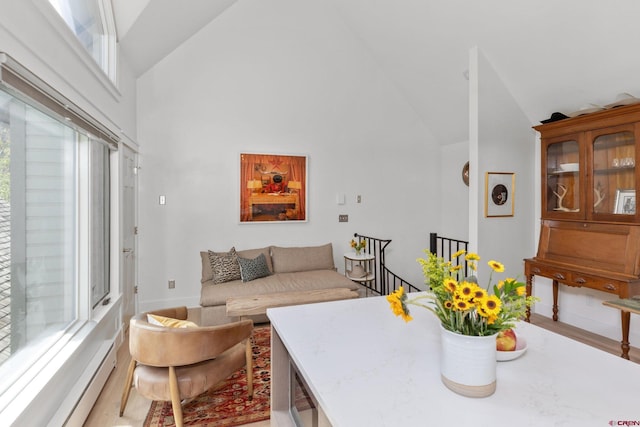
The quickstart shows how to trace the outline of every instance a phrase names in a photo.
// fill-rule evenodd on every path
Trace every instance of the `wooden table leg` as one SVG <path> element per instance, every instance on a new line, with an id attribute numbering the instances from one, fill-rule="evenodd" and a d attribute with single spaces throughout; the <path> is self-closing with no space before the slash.
<path id="1" fill-rule="evenodd" d="M 532 295 L 532 291 L 533 275 L 529 274 L 526 279 L 526 296 L 529 297 Z M 526 306 L 526 315 L 525 320 L 526 322 L 530 322 L 530 316 L 531 312 L 530 310 L 530 306 Z"/>
<path id="2" fill-rule="evenodd" d="M 554 321 L 558 321 L 558 282 L 557 280 L 553 280 L 553 315 L 552 317 Z"/>
<path id="3" fill-rule="evenodd" d="M 621 357 L 625 359 L 629 360 L 629 356 L 630 344 L 629 340 L 630 322 L 630 315 L 631 313 L 627 311 L 621 310 L 622 337 L 621 345 L 622 353 Z"/>

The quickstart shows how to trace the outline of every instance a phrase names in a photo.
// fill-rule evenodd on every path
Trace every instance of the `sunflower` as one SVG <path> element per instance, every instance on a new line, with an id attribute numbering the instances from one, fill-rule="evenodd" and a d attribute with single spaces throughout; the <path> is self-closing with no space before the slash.
<path id="1" fill-rule="evenodd" d="M 473 298 L 474 294 L 474 284 L 467 282 L 462 282 L 456 291 L 456 295 L 457 299 L 466 301 L 470 301 Z"/>
<path id="2" fill-rule="evenodd" d="M 401 288 L 386 296 L 387 300 L 390 304 L 393 313 L 397 316 L 401 316 L 406 323 L 414 319 L 409 315 L 409 311 L 405 303 L 407 297 L 404 291 L 404 287 L 399 287 Z"/>
<path id="3" fill-rule="evenodd" d="M 465 260 L 468 261 L 479 261 L 480 259 L 479 255 L 475 253 L 470 252 L 465 256 Z"/>
<path id="4" fill-rule="evenodd" d="M 449 277 L 444 280 L 443 284 L 445 288 L 449 293 L 453 293 L 456 291 L 457 287 L 458 284 L 456 280 L 451 277 Z"/>
<path id="5" fill-rule="evenodd" d="M 504 266 L 503 264 L 499 262 L 494 260 L 490 260 L 488 263 L 488 264 L 493 270 L 494 271 L 499 273 L 504 272 Z"/>
<path id="6" fill-rule="evenodd" d="M 473 297 L 474 301 L 479 301 L 487 297 L 488 295 L 486 290 L 478 286 L 475 286 L 473 293 L 474 291 Z"/>
<path id="7" fill-rule="evenodd" d="M 464 250 L 460 250 L 451 255 L 451 258 L 454 259 L 466 253 L 466 250 L 462 249 Z"/>
<path id="8" fill-rule="evenodd" d="M 482 306 L 482 310 L 486 313 L 488 317 L 491 316 L 497 316 L 500 312 L 502 304 L 501 300 L 495 295 L 490 295 L 484 300 L 484 304 Z"/>
<path id="9" fill-rule="evenodd" d="M 453 309 L 459 311 L 466 311 L 469 307 L 469 302 L 462 299 L 458 299 L 459 300 L 456 300 L 454 306 L 453 304 Z"/>

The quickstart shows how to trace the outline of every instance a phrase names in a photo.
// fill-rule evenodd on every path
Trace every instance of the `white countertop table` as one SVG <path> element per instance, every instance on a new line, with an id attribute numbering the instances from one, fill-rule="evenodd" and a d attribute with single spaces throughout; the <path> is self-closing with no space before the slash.
<path id="1" fill-rule="evenodd" d="M 515 360 L 497 363 L 497 390 L 492 396 L 484 398 L 468 398 L 456 394 L 445 387 L 440 378 L 440 334 L 436 317 L 424 308 L 410 306 L 414 321 L 407 323 L 393 315 L 384 296 L 272 309 L 267 311 L 275 338 L 285 352 L 272 347 L 272 398 L 288 386 L 287 353 L 310 388 L 327 420 L 334 427 L 488 426 L 552 426 L 603 427 L 619 421 L 640 421 L 640 365 L 524 322 L 517 326 L 517 332 L 526 338 L 528 347 L 524 355 Z M 280 414 L 272 414 L 272 425 L 287 425 Z M 277 407 L 282 400 L 271 401 Z"/>

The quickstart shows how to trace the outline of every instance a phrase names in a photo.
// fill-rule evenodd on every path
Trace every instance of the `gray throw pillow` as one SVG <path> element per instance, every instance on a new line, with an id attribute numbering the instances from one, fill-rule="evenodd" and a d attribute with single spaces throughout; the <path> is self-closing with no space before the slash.
<path id="1" fill-rule="evenodd" d="M 252 259 L 247 259 L 238 257 L 238 261 L 240 266 L 241 277 L 243 282 L 247 282 L 263 277 L 269 276 L 271 273 L 268 267 L 264 254 L 259 254 L 256 258 Z"/>
<path id="2" fill-rule="evenodd" d="M 233 248 L 227 253 L 222 253 L 222 254 L 209 251 L 209 257 L 213 274 L 213 280 L 214 284 L 218 284 L 241 279 L 240 268 L 238 261 L 238 257 L 234 248 Z"/>

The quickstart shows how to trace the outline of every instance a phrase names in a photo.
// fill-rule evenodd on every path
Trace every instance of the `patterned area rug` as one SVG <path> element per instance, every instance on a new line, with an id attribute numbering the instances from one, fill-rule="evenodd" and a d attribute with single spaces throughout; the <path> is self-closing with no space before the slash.
<path id="1" fill-rule="evenodd" d="M 236 372 L 223 383 L 222 387 L 203 394 L 183 406 L 183 418 L 185 426 L 213 427 L 231 427 L 270 419 L 270 326 L 259 326 L 253 330 L 253 351 L 254 395 L 253 400 L 247 400 L 247 386 L 245 369 Z M 171 402 L 165 402 L 153 401 L 143 427 L 164 427 L 175 426 Z"/>

